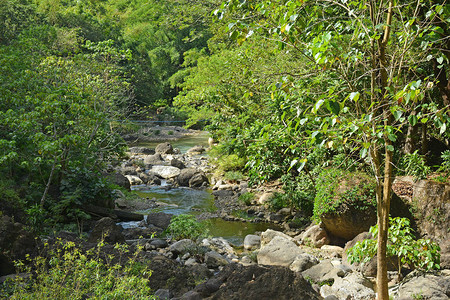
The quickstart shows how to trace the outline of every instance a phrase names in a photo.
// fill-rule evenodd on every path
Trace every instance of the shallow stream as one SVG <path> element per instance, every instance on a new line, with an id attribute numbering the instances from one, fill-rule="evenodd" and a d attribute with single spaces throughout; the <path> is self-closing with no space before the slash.
<path id="1" fill-rule="evenodd" d="M 214 197 L 211 193 L 211 190 L 198 190 L 184 187 L 172 188 L 163 181 L 161 186 L 146 186 L 144 185 L 132 187 L 141 198 L 155 198 L 157 202 L 165 203 L 164 205 L 155 209 L 142 210 L 137 212 L 145 215 L 154 212 L 163 212 L 176 215 L 183 214 L 199 214 L 203 212 L 212 212 L 216 210 L 214 203 Z M 273 224 L 267 223 L 257 223 L 234 221 L 226 221 L 220 218 L 213 218 L 206 222 L 209 233 L 212 237 L 222 237 L 226 239 L 236 246 L 241 246 L 246 235 L 254 233 L 258 231 L 264 231 L 269 228 L 275 228 Z M 170 141 L 174 148 L 179 148 L 183 154 L 192 147 L 198 145 L 207 146 L 209 137 L 208 133 L 204 133 L 194 136 L 190 136 L 174 141 Z M 124 222 L 120 224 L 124 227 L 136 227 L 138 222 Z M 159 142 L 153 143 L 142 143 L 137 146 L 141 146 L 154 148 Z"/>

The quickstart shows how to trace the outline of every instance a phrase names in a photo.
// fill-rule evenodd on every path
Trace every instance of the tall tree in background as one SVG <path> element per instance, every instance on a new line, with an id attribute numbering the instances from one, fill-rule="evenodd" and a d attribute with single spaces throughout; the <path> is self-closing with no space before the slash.
<path id="1" fill-rule="evenodd" d="M 377 290 L 379 299 L 388 300 L 386 249 L 393 171 L 393 154 L 398 147 L 398 141 L 407 125 L 425 124 L 440 134 L 448 134 L 446 128 L 450 121 L 448 113 L 449 107 L 442 92 L 443 76 L 448 76 L 448 50 L 438 45 L 448 45 L 449 37 L 446 33 L 450 20 L 450 7 L 445 2 L 440 4 L 421 0 L 407 2 L 387 1 L 341 1 L 329 0 L 295 1 L 276 0 L 272 1 L 243 1 L 229 0 L 216 13 L 220 18 L 226 12 L 231 12 L 236 18 L 229 26 L 231 36 L 242 43 L 257 31 L 269 38 L 278 40 L 281 51 L 293 50 L 306 58 L 306 69 L 312 70 L 303 76 L 284 77 L 277 92 L 286 95 L 303 108 L 296 117 L 302 125 L 314 120 L 316 128 L 311 131 L 311 142 L 332 148 L 339 144 L 345 144 L 360 151 L 361 157 L 371 164 L 377 184 L 376 194 L 378 211 Z M 433 63 L 438 64 L 434 68 L 442 71 L 433 73 Z M 311 82 L 308 86 L 304 87 L 303 81 Z M 440 91 L 443 97 L 436 96 Z"/>

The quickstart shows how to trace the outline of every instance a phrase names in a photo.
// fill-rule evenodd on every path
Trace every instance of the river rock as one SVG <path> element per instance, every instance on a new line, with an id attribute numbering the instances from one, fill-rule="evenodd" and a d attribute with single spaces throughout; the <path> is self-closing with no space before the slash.
<path id="1" fill-rule="evenodd" d="M 216 251 L 221 254 L 225 254 L 230 255 L 232 256 L 236 254 L 233 248 L 227 240 L 226 240 L 222 237 L 214 237 L 216 238 L 211 238 L 203 239 L 201 245 L 207 247 Z"/>
<path id="2" fill-rule="evenodd" d="M 163 143 L 161 143 L 156 146 L 155 151 L 156 153 L 165 154 L 173 154 L 173 148 L 171 144 L 167 142 Z"/>
<path id="3" fill-rule="evenodd" d="M 337 277 L 334 282 L 332 286 L 327 285 L 323 285 L 320 290 L 320 292 L 323 297 L 327 297 L 333 295 L 340 299 L 351 299 L 358 300 L 375 299 L 376 295 L 373 289 L 373 285 L 370 281 L 355 274 L 351 274 L 344 278 Z"/>
<path id="4" fill-rule="evenodd" d="M 179 241 L 178 241 L 173 244 L 169 246 L 169 250 L 176 255 L 188 252 L 193 249 L 196 248 L 196 243 L 189 239 L 183 239 Z"/>
<path id="5" fill-rule="evenodd" d="M 306 270 L 310 268 L 319 263 L 319 261 L 316 257 L 312 255 L 307 253 L 303 253 L 303 254 L 298 255 L 289 267 L 292 271 L 297 272 L 301 272 Z"/>
<path id="6" fill-rule="evenodd" d="M 174 158 L 170 160 L 170 165 L 176 167 L 180 169 L 182 169 L 186 168 L 185 164 L 181 161 L 178 159 Z"/>
<path id="7" fill-rule="evenodd" d="M 130 147 L 128 151 L 133 154 L 144 154 L 148 155 L 151 154 L 155 154 L 155 150 L 150 148 L 144 147 Z"/>
<path id="8" fill-rule="evenodd" d="M 312 225 L 299 235 L 295 237 L 295 241 L 296 240 L 300 242 L 300 244 L 318 248 L 322 247 L 322 246 L 330 243 L 330 239 L 325 229 L 320 225 Z"/>
<path id="9" fill-rule="evenodd" d="M 293 238 L 283 233 L 284 232 L 277 231 L 270 229 L 268 229 L 262 233 L 261 236 L 261 246 L 263 246 L 267 244 L 275 237 L 281 237 L 290 241 L 294 241 Z"/>
<path id="10" fill-rule="evenodd" d="M 143 183 L 142 179 L 135 175 L 125 175 L 125 176 L 129 181 L 131 186 L 132 185 L 138 185 L 143 184 Z"/>
<path id="11" fill-rule="evenodd" d="M 217 252 L 215 251 L 210 251 L 205 254 L 205 262 L 208 268 L 217 268 L 220 266 L 224 266 L 230 263 L 231 262 Z"/>
<path id="12" fill-rule="evenodd" d="M 336 268 L 332 265 L 331 261 L 327 259 L 328 260 L 324 260 L 308 269 L 302 272 L 302 276 L 309 278 L 314 282 L 320 284 L 321 282 L 333 280 L 338 277 L 338 272 L 342 274 L 343 276 L 343 274 L 342 270 Z"/>
<path id="13" fill-rule="evenodd" d="M 199 172 L 190 178 L 189 183 L 189 187 L 194 188 L 196 188 L 204 186 L 206 184 L 208 184 L 208 179 L 204 173 L 203 172 Z"/>
<path id="14" fill-rule="evenodd" d="M 151 213 L 147 215 L 147 224 L 151 224 L 164 230 L 168 227 L 173 216 L 172 214 L 168 214 L 163 212 L 159 212 L 157 213 Z"/>
<path id="15" fill-rule="evenodd" d="M 399 295 L 397 299 L 399 300 L 416 299 L 445 300 L 449 299 L 450 295 L 450 276 L 438 276 L 430 274 L 424 274 L 410 279 L 403 282 L 400 286 L 398 293 Z"/>
<path id="16" fill-rule="evenodd" d="M 115 221 L 108 217 L 104 217 L 95 223 L 94 229 L 93 229 L 88 238 L 88 242 L 92 243 L 96 243 L 102 240 L 102 239 L 106 242 L 111 244 L 120 243 L 124 243 L 125 241 L 124 235 L 122 233 L 122 226 L 116 225 Z"/>
<path id="17" fill-rule="evenodd" d="M 180 169 L 177 168 L 172 166 L 166 166 L 156 165 L 158 166 L 153 166 L 151 170 L 150 171 L 158 176 L 163 178 L 166 179 L 177 177 L 179 174 L 180 176 Z"/>
<path id="18" fill-rule="evenodd" d="M 257 255 L 258 264 L 265 265 L 272 265 L 283 266 L 288 267 L 295 259 L 300 254 L 304 253 L 295 243 L 288 239 L 284 238 L 280 236 L 275 236 L 269 243 L 261 247 L 261 248 Z"/>
<path id="19" fill-rule="evenodd" d="M 164 161 L 161 155 L 162 154 L 157 153 L 153 155 L 146 155 L 143 160 L 144 164 L 148 167 L 154 165 L 164 165 Z"/>
<path id="20" fill-rule="evenodd" d="M 196 155 L 201 154 L 205 151 L 205 148 L 201 146 L 197 146 L 199 145 L 195 146 L 187 150 L 187 153 L 192 155 Z"/>
<path id="21" fill-rule="evenodd" d="M 163 239 L 155 239 L 150 242 L 150 246 L 153 247 L 154 247 L 154 249 L 166 248 L 168 245 L 167 241 Z"/>
<path id="22" fill-rule="evenodd" d="M 194 168 L 186 168 L 181 170 L 179 175 L 177 179 L 177 182 L 179 186 L 183 186 L 188 187 L 192 182 L 192 184 L 195 183 L 190 181 L 193 179 L 195 175 L 200 174 L 202 174 L 204 177 L 204 173 Z M 206 180 L 207 182 L 207 179 L 205 175 Z M 196 181 L 198 180 L 197 178 Z"/>
<path id="23" fill-rule="evenodd" d="M 112 173 L 104 173 L 103 176 L 105 176 L 109 182 L 110 181 L 112 183 L 124 188 L 129 191 L 130 189 L 131 191 L 131 185 L 128 179 L 123 174 L 116 172 Z"/>
<path id="24" fill-rule="evenodd" d="M 244 238 L 244 249 L 249 250 L 253 250 L 259 248 L 261 244 L 261 237 L 257 235 L 250 235 L 252 234 L 248 235 Z"/>
<path id="25" fill-rule="evenodd" d="M 166 289 L 157 289 L 159 290 L 155 291 L 154 296 L 155 296 L 160 300 L 168 300 L 172 298 L 171 296 L 170 290 Z"/>

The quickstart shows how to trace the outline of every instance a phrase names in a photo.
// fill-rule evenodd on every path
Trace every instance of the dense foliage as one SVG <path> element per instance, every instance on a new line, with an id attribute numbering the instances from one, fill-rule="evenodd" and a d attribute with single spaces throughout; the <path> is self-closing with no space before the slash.
<path id="1" fill-rule="evenodd" d="M 1 298 L 16 299 L 84 299 L 88 298 L 93 299 L 155 299 L 148 284 L 151 273 L 143 263 L 139 262 L 137 258 L 138 252 L 129 256 L 129 249 L 116 244 L 117 256 L 111 254 L 105 259 L 100 254 L 104 245 L 100 242 L 97 247 L 84 252 L 76 247 L 73 242 L 62 243 L 58 242 L 49 252 L 47 257 L 40 256 L 32 259 L 26 265 L 18 262 L 18 270 L 29 274 L 33 271 L 33 276 L 10 278 L 0 288 L 0 294 Z"/>

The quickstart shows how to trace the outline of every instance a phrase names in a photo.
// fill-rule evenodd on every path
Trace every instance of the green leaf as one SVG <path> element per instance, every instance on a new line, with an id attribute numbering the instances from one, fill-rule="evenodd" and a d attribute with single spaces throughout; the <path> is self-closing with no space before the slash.
<path id="1" fill-rule="evenodd" d="M 415 115 L 410 115 L 408 118 L 408 120 L 411 125 L 411 126 L 415 126 L 417 124 L 418 120 L 417 116 Z"/>
<path id="2" fill-rule="evenodd" d="M 387 151 L 388 150 L 392 152 L 394 151 L 394 146 L 390 145 L 387 145 L 386 149 L 387 147 Z"/>
<path id="3" fill-rule="evenodd" d="M 325 101 L 323 99 L 319 99 L 321 100 L 318 100 L 314 106 L 313 111 L 313 113 L 316 113 L 318 111 Z"/>
<path id="4" fill-rule="evenodd" d="M 392 113 L 394 117 L 394 118 L 397 122 L 401 117 L 403 113 L 402 111 L 398 110 L 394 110 Z"/>
<path id="5" fill-rule="evenodd" d="M 338 102 L 332 101 L 328 101 L 328 108 L 333 114 L 338 115 L 340 111 L 340 106 Z"/>
<path id="6" fill-rule="evenodd" d="M 358 92 L 354 92 L 350 93 L 350 97 L 349 95 L 350 100 L 352 100 L 356 102 L 357 102 L 360 96 L 360 93 Z"/>
<path id="7" fill-rule="evenodd" d="M 390 141 L 395 142 L 397 138 L 395 134 L 389 133 L 388 136 L 389 140 L 392 140 Z"/>

